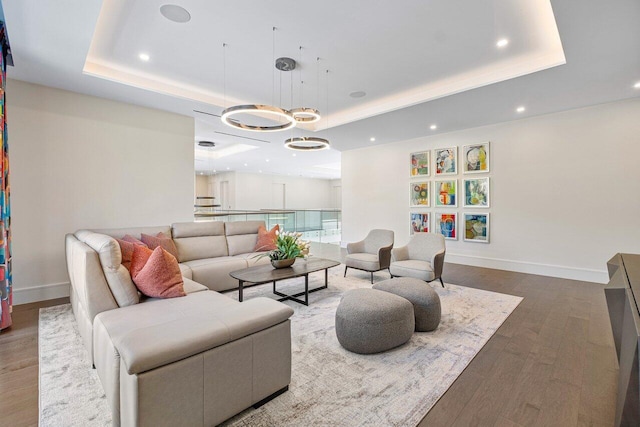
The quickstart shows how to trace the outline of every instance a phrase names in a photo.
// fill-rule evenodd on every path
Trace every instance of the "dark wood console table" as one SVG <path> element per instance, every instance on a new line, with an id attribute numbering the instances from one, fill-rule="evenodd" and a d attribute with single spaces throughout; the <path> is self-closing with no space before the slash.
<path id="1" fill-rule="evenodd" d="M 639 358 L 640 336 L 640 255 L 634 254 L 617 254 L 607 263 L 610 280 L 605 289 L 605 293 L 619 365 L 618 392 L 616 406 L 616 413 L 615 426 L 640 426 L 640 390 L 639 377 L 640 373 Z"/>

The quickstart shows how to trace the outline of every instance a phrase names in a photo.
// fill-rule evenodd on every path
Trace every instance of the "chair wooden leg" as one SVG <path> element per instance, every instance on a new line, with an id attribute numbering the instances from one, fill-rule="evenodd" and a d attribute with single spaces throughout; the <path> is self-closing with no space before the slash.
<path id="1" fill-rule="evenodd" d="M 443 288 L 444 288 L 444 284 L 442 278 L 440 277 L 439 279 Z"/>
<path id="2" fill-rule="evenodd" d="M 346 265 L 345 267 L 344 276 L 342 277 L 346 277 L 348 267 Z"/>

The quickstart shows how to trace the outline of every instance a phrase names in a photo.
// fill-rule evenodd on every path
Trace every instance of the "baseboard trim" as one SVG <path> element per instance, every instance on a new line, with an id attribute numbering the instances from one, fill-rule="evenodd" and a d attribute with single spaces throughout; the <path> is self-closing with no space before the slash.
<path id="1" fill-rule="evenodd" d="M 36 286 L 25 288 L 13 288 L 13 304 L 18 305 L 47 300 L 66 297 L 70 295 L 70 282 L 62 282 L 60 283 L 56 283 Z"/>
<path id="2" fill-rule="evenodd" d="M 460 254 L 454 254 L 447 252 L 446 257 L 446 261 L 454 264 L 459 264 L 525 273 L 568 279 L 600 283 L 607 283 L 609 280 L 607 270 L 597 270 L 547 264 L 523 261 L 519 261 Z"/>

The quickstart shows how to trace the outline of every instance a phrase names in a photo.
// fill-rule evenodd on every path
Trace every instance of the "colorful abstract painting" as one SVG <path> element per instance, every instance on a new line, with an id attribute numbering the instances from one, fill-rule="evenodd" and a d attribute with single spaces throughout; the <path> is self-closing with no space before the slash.
<path id="1" fill-rule="evenodd" d="M 444 181 L 434 181 L 434 205 L 437 207 L 457 207 L 457 180 L 448 180 Z"/>
<path id="2" fill-rule="evenodd" d="M 5 94 L 6 78 L 6 70 L 9 48 L 4 21 L 0 21 L 0 43 L 2 50 L 0 57 L 0 171 L 0 331 L 12 325 L 11 313 L 12 303 L 11 235 L 10 183 L 8 135 L 8 127 L 6 121 L 6 98 Z M 0 15 L 4 16 L 3 11 Z"/>
<path id="3" fill-rule="evenodd" d="M 450 240 L 458 240 L 457 231 L 457 213 L 435 213 L 434 233 L 439 233 L 443 235 L 445 239 Z"/>
<path id="4" fill-rule="evenodd" d="M 410 162 L 410 169 L 411 177 L 421 177 L 430 175 L 429 167 L 430 161 L 430 152 L 428 151 L 421 152 L 411 153 Z"/>
<path id="5" fill-rule="evenodd" d="M 489 195 L 490 197 L 489 176 L 484 178 L 474 179 L 464 179 L 464 207 L 476 207 L 485 208 L 489 207 Z"/>
<path id="6" fill-rule="evenodd" d="M 474 242 L 489 243 L 489 214 L 464 213 L 464 240 Z"/>
<path id="7" fill-rule="evenodd" d="M 453 175 L 457 174 L 457 147 L 449 147 L 451 148 L 436 149 L 434 150 L 435 164 L 435 175 Z"/>
<path id="8" fill-rule="evenodd" d="M 489 150 L 489 142 L 464 146 L 462 153 L 463 173 L 482 173 L 489 172 L 489 161 L 490 157 Z"/>
<path id="9" fill-rule="evenodd" d="M 430 230 L 429 223 L 430 225 L 429 213 L 411 213 L 410 224 L 410 234 L 414 234 L 416 232 L 429 232 Z"/>
<path id="10" fill-rule="evenodd" d="M 429 182 L 416 182 L 410 184 L 410 205 L 414 207 L 430 207 L 429 186 Z"/>

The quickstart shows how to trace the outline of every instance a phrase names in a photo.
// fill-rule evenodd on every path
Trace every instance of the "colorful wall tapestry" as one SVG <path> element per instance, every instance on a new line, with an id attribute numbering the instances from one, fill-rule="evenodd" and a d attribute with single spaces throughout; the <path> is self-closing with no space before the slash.
<path id="1" fill-rule="evenodd" d="M 5 85 L 6 81 L 6 68 L 10 52 L 3 19 L 0 23 L 0 42 L 2 50 L 0 57 L 0 153 L 0 330 L 11 326 L 12 288 L 11 257 L 11 227 L 9 164 L 7 133 Z"/>

